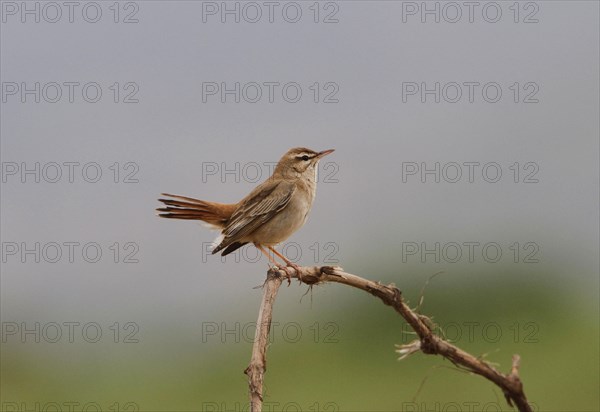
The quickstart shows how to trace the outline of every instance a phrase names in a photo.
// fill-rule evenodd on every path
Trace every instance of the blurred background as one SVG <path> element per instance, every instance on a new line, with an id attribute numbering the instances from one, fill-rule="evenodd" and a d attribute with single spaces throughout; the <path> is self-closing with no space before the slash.
<path id="1" fill-rule="evenodd" d="M 2 1 L 1 48 L 2 269 L 1 274 L 1 410 L 248 411 L 247 382 L 243 369 L 248 365 L 267 262 L 249 245 L 224 259 L 209 252 L 215 234 L 195 222 L 159 220 L 154 213 L 161 191 L 223 202 L 236 202 L 270 174 L 274 163 L 292 146 L 337 150 L 321 162 L 317 198 L 307 224 L 279 249 L 301 265 L 340 265 L 347 271 L 377 281 L 396 284 L 414 308 L 427 282 L 421 309 L 453 343 L 508 372 L 513 353 L 522 355 L 521 374 L 528 397 L 538 411 L 599 411 L 599 191 L 599 52 L 598 3 L 585 1 L 487 2 L 458 3 L 373 1 L 247 2 L 156 1 L 51 3 Z M 353 411 L 510 410 L 498 389 L 484 379 L 458 371 L 442 358 L 416 354 L 400 362 L 394 346 L 415 339 L 407 326 L 395 313 L 367 294 L 338 285 L 306 286 L 282 287 L 276 302 L 266 378 L 264 410 Z"/>

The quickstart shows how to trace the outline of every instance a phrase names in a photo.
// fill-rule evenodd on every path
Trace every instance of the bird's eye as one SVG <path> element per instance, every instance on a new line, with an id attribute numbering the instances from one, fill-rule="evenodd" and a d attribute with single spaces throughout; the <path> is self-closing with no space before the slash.
<path id="1" fill-rule="evenodd" d="M 309 160 L 309 157 L 307 155 L 303 155 L 305 156 L 302 156 L 302 160 L 307 161 Z"/>

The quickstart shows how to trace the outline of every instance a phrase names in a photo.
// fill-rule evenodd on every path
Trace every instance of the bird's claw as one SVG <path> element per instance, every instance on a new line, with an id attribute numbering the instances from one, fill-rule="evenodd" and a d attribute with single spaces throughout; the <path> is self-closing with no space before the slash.
<path id="1" fill-rule="evenodd" d="M 292 274 L 290 268 L 294 270 L 296 274 L 296 275 L 300 282 L 302 282 L 301 267 L 296 264 L 292 262 L 288 261 L 285 267 L 277 266 L 279 265 L 275 265 L 271 268 L 273 268 L 278 271 L 282 271 L 285 272 L 287 280 L 288 280 L 288 286 L 292 285 L 291 284 Z"/>
<path id="2" fill-rule="evenodd" d="M 288 284 L 288 288 L 291 284 L 291 273 L 286 269 L 289 267 L 286 267 L 281 269 L 285 272 L 287 278 Z"/>
<path id="3" fill-rule="evenodd" d="M 290 267 L 294 269 L 296 273 L 296 275 L 299 281 L 302 283 L 301 267 L 298 265 L 292 262 L 287 262 L 288 267 Z"/>

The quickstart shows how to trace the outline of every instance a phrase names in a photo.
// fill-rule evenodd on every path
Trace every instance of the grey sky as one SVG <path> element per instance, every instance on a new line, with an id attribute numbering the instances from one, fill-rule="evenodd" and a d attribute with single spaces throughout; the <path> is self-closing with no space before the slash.
<path id="1" fill-rule="evenodd" d="M 290 239 L 303 247 L 302 264 L 314 264 L 314 242 L 321 261 L 330 250 L 348 270 L 367 267 L 370 259 L 417 268 L 427 275 L 438 269 L 420 263 L 420 254 L 402 257 L 403 243 L 499 243 L 510 267 L 513 252 L 509 247 L 518 241 L 523 258 L 525 242 L 535 243 L 541 263 L 573 273 L 586 286 L 598 288 L 598 2 L 536 2 L 540 10 L 521 10 L 516 24 L 512 2 L 499 2 L 503 15 L 497 23 L 488 23 L 477 9 L 470 24 L 467 14 L 457 23 L 421 21 L 399 2 L 339 2 L 327 9 L 322 3 L 317 24 L 312 2 L 299 2 L 303 18 L 291 24 L 275 11 L 274 22 L 219 22 L 219 15 L 202 17 L 202 2 L 152 1 L 121 11 L 116 24 L 110 3 L 99 2 L 103 13 L 99 23 L 87 23 L 76 9 L 73 24 L 65 17 L 56 23 L 20 21 L 20 12 L 3 5 L 1 79 L 3 83 L 1 142 L 3 169 L 2 200 L 2 242 L 46 245 L 65 242 L 98 243 L 104 253 L 98 264 L 82 260 L 79 245 L 73 264 L 64 256 L 56 263 L 21 263 L 20 251 L 2 263 L 2 317 L 35 319 L 91 315 L 101 318 L 113 315 L 155 317 L 147 309 L 157 304 L 162 319 L 179 316 L 183 304 L 192 312 L 211 313 L 240 298 L 252 312 L 256 302 L 246 292 L 261 281 L 267 263 L 221 263 L 220 258 L 203 256 L 203 245 L 216 236 L 193 222 L 163 221 L 153 216 L 160 191 L 231 203 L 243 197 L 256 183 L 226 175 L 202 176 L 213 164 L 252 172 L 250 163 L 275 162 L 290 147 L 305 146 L 318 150 L 335 148 L 320 174 L 331 181 L 319 183 L 317 199 L 307 225 Z M 50 163 L 78 162 L 73 183 L 68 182 L 65 165 L 58 183 L 43 175 L 39 183 L 21 182 L 21 163 L 32 169 L 37 161 L 50 174 Z M 219 94 L 202 96 L 209 82 L 233 88 L 240 83 L 240 104 L 229 94 L 224 104 Z M 433 168 L 439 161 L 441 182 L 422 183 L 421 174 L 405 174 L 415 165 Z M 36 104 L 32 95 L 12 94 L 12 84 L 33 88 L 37 81 L 47 94 Z M 93 161 L 101 166 L 102 179 L 89 184 L 81 175 L 82 166 Z M 99 84 L 103 95 L 97 103 L 87 103 L 80 92 L 89 81 Z M 139 263 L 113 263 L 115 241 L 121 260 L 137 246 Z M 424 104 L 414 85 L 434 90 L 438 82 L 440 103 L 429 93 Z M 56 104 L 47 102 L 54 97 L 52 82 L 58 83 L 63 96 Z M 73 103 L 69 102 L 67 82 L 77 82 Z M 476 162 L 473 182 L 469 183 L 467 162 Z M 267 100 L 270 82 L 277 82 L 272 103 Z M 484 165 L 495 161 L 490 176 L 480 174 Z M 496 184 L 484 179 L 494 179 L 497 163 L 503 174 Z M 130 12 L 139 22 L 126 24 L 120 21 Z M 263 96 L 256 104 L 247 101 L 255 98 L 257 83 Z M 454 180 L 455 164 L 461 165 L 462 179 Z M 471 103 L 468 95 L 471 82 L 477 83 Z M 303 95 L 293 104 L 294 92 L 299 85 Z M 139 183 L 122 183 L 129 172 Z M 522 22 L 532 12 L 538 23 Z M 290 94 L 282 95 L 283 86 L 292 83 Z M 321 22 L 329 14 L 338 23 Z M 138 103 L 123 103 L 127 95 Z M 120 172 L 115 184 L 114 163 Z M 498 86 L 503 96 L 494 101 Z"/>

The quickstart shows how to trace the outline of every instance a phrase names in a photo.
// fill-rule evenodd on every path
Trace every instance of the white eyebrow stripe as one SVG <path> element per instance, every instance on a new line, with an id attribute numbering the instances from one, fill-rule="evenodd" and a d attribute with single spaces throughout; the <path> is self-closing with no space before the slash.
<path id="1" fill-rule="evenodd" d="M 306 156 L 310 158 L 313 158 L 317 156 L 317 154 L 314 154 L 305 152 L 303 153 L 302 153 L 296 156 L 298 158 L 303 158 L 301 157 Z"/>

